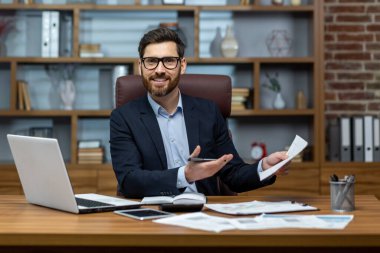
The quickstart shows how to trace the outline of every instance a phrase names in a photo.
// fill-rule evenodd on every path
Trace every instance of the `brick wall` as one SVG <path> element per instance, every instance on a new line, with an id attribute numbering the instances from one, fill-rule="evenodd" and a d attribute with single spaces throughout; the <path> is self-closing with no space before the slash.
<path id="1" fill-rule="evenodd" d="M 325 13 L 325 111 L 329 118 L 343 114 L 373 114 L 378 115 L 380 112 L 380 0 L 325 0 L 325 5 L 324 9 Z"/>

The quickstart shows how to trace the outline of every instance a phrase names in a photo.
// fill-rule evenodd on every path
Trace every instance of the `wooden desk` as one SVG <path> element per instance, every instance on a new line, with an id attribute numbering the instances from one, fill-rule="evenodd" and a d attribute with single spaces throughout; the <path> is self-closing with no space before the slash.
<path id="1" fill-rule="evenodd" d="M 342 252 L 355 251 L 359 248 L 365 248 L 366 252 L 380 252 L 380 202 L 373 196 L 356 196 L 356 210 L 352 212 L 355 216 L 353 220 L 345 230 L 291 229 L 281 229 L 250 231 L 241 231 L 237 230 L 214 233 L 158 224 L 148 221 L 139 221 L 109 213 L 103 213 L 76 215 L 33 205 L 26 203 L 23 196 L 0 195 L 0 251 L 24 252 L 29 250 L 36 252 L 60 252 L 90 249 L 96 252 L 152 252 L 156 253 L 176 251 L 182 253 L 190 252 L 194 253 L 209 252 L 256 252 L 295 252 L 327 252 L 331 249 L 335 252 Z M 329 207 L 329 196 L 318 196 L 320 197 L 298 198 L 294 199 L 321 208 L 316 212 L 307 212 L 307 214 L 333 214 Z M 209 198 L 209 202 L 237 202 L 253 200 L 279 201 L 285 199 L 281 197 L 213 197 Z"/>

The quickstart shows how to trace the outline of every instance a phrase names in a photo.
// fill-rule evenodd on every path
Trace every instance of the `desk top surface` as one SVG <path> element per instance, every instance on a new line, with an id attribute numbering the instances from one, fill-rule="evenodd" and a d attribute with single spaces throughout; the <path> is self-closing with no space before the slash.
<path id="1" fill-rule="evenodd" d="M 113 212 L 76 215 L 29 204 L 25 201 L 24 196 L 6 195 L 0 195 L 0 246 L 24 245 L 45 246 L 59 245 L 64 246 L 153 246 L 157 247 L 164 246 L 243 246 L 322 246 L 373 246 L 380 247 L 380 203 L 374 196 L 364 195 L 355 196 L 356 210 L 345 214 L 353 214 L 355 219 L 343 230 L 297 229 L 277 229 L 242 231 L 238 230 L 233 230 L 216 233 L 154 223 L 150 221 L 140 221 L 113 214 Z M 318 207 L 319 211 L 307 212 L 303 214 L 339 214 L 330 210 L 330 196 L 314 196 L 312 197 L 300 197 L 291 199 L 309 204 Z M 209 197 L 209 203 L 225 203 L 249 201 L 255 200 L 272 201 L 291 200 L 284 197 L 234 196 L 236 197 Z M 215 212 L 205 211 L 210 214 L 223 216 Z"/>

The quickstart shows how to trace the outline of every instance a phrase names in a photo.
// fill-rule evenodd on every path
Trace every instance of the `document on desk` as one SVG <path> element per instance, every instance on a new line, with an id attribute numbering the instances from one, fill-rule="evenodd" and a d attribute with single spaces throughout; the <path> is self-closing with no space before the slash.
<path id="1" fill-rule="evenodd" d="M 291 160 L 302 151 L 305 149 L 308 143 L 303 139 L 300 136 L 296 135 L 288 151 L 287 152 L 288 158 L 280 162 L 268 169 L 260 173 L 259 172 L 260 179 L 261 181 L 267 178 L 272 175 L 283 166 Z"/>
<path id="2" fill-rule="evenodd" d="M 260 201 L 254 201 L 248 202 L 231 203 L 223 204 L 207 204 L 204 206 L 214 211 L 226 214 L 237 215 L 248 215 L 266 213 L 294 212 L 299 211 L 309 211 L 318 210 L 318 208 L 302 203 L 291 201 L 268 202 Z"/>
<path id="3" fill-rule="evenodd" d="M 196 213 L 191 213 L 173 216 L 167 218 L 157 219 L 152 222 L 163 224 L 172 225 L 190 228 L 195 229 L 203 230 L 217 233 L 226 230 L 231 230 L 236 228 L 231 222 L 230 224 L 230 219 L 214 216 L 208 215 L 204 213 L 200 212 L 194 212 Z"/>
<path id="4" fill-rule="evenodd" d="M 312 229 L 343 229 L 353 220 L 353 215 L 304 215 L 272 214 L 264 214 L 255 217 L 239 218 L 226 218 L 209 215 L 199 212 L 173 216 L 172 216 L 152 221 L 154 222 L 162 224 L 179 226 L 194 229 L 202 230 L 217 233 L 226 230 L 238 229 L 239 230 L 254 230 L 287 228 Z"/>
<path id="5" fill-rule="evenodd" d="M 235 225 L 239 230 L 253 230 L 264 229 L 287 228 L 294 228 L 317 229 L 343 229 L 353 220 L 353 215 L 308 215 L 268 214 L 264 214 L 253 218 L 241 218 L 231 219 L 231 223 Z"/>

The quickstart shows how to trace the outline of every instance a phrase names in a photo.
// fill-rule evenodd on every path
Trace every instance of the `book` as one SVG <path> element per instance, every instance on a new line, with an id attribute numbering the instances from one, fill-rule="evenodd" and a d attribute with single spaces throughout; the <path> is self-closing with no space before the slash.
<path id="1" fill-rule="evenodd" d="M 101 140 L 82 140 L 78 141 L 78 147 L 79 149 L 88 148 L 100 148 L 101 146 Z"/>
<path id="2" fill-rule="evenodd" d="M 97 147 L 99 148 L 79 148 L 78 151 L 80 153 L 103 153 L 104 151 L 102 147 Z"/>
<path id="3" fill-rule="evenodd" d="M 89 58 L 93 57 L 96 58 L 100 58 L 104 57 L 104 54 L 101 52 L 94 53 L 80 52 L 80 57 L 85 58 Z"/>
<path id="4" fill-rule="evenodd" d="M 18 99 L 17 97 L 18 103 L 18 109 L 20 110 L 24 110 L 24 104 L 25 106 L 24 97 L 22 83 L 21 81 L 17 81 L 17 89 Z"/>
<path id="5" fill-rule="evenodd" d="M 20 86 L 21 85 L 23 97 L 24 105 L 26 110 L 29 111 L 31 110 L 31 104 L 28 85 L 25 81 L 19 81 L 21 82 Z"/>
<path id="6" fill-rule="evenodd" d="M 200 193 L 184 193 L 173 197 L 169 196 L 161 196 L 145 197 L 142 199 L 141 204 L 146 205 L 168 204 L 181 204 L 185 205 L 196 204 L 204 204 L 208 201 L 205 195 Z"/>

